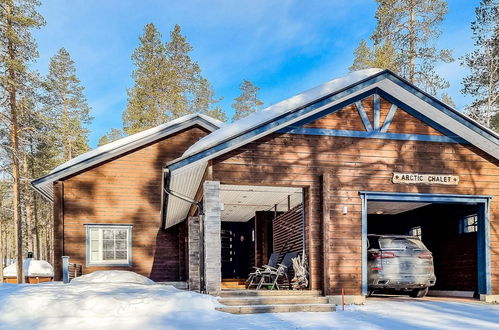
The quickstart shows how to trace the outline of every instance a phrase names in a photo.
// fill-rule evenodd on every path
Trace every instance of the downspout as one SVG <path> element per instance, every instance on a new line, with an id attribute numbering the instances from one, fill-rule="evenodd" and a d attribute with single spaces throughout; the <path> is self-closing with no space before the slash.
<path id="1" fill-rule="evenodd" d="M 203 204 L 189 197 L 174 191 L 170 190 L 170 177 L 171 173 L 168 168 L 163 168 L 163 193 L 164 191 L 163 200 L 162 214 L 163 228 L 166 224 L 166 212 L 168 205 L 168 200 L 169 196 L 173 196 L 191 204 L 196 206 L 198 210 L 199 216 L 199 222 L 200 244 L 199 248 L 200 254 L 200 261 L 199 265 L 200 277 L 200 293 L 206 293 L 205 276 L 205 262 L 204 239 L 204 213 Z"/>

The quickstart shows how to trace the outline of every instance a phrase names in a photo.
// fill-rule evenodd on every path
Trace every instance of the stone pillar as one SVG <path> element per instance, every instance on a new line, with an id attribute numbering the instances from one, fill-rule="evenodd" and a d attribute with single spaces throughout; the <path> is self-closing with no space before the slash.
<path id="1" fill-rule="evenodd" d="M 204 237 L 205 277 L 206 291 L 209 293 L 214 293 L 220 291 L 221 279 L 221 217 L 220 186 L 220 182 L 216 181 L 205 181 L 204 186 L 203 204 L 204 210 Z"/>
<path id="2" fill-rule="evenodd" d="M 189 217 L 188 220 L 188 284 L 189 290 L 200 291 L 200 246 L 199 217 Z"/>

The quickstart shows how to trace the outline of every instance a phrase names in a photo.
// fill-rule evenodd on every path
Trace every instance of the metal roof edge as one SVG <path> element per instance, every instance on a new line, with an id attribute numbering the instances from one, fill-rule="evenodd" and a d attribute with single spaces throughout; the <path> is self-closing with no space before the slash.
<path id="1" fill-rule="evenodd" d="M 167 127 L 159 131 L 150 134 L 115 148 L 95 155 L 87 159 L 83 159 L 79 162 L 72 165 L 31 181 L 31 185 L 40 193 L 51 201 L 54 199 L 48 198 L 47 194 L 39 188 L 41 184 L 58 180 L 82 171 L 88 168 L 99 164 L 111 158 L 119 156 L 129 151 L 140 147 L 146 144 L 173 134 L 183 129 L 193 126 L 198 125 L 212 132 L 219 128 L 222 124 L 218 124 L 219 121 L 208 116 L 199 114 L 196 115 L 186 120 Z"/>
<path id="2" fill-rule="evenodd" d="M 172 165 L 189 158 L 194 157 L 208 150 L 216 147 L 227 142 L 238 138 L 250 132 L 254 131 L 271 123 L 312 105 L 329 98 L 335 95 L 340 94 L 356 86 L 363 86 L 367 82 L 371 80 L 376 80 L 369 84 L 373 84 L 377 82 L 380 76 L 383 76 L 387 74 L 393 74 L 389 69 L 385 69 L 381 71 L 363 79 L 355 83 L 328 94 L 313 101 L 307 103 L 296 108 L 291 111 L 281 114 L 273 118 L 254 127 L 250 128 L 235 135 L 218 142 L 217 144 L 209 146 L 191 155 L 183 156 L 168 162 L 165 167 L 169 167 Z"/>

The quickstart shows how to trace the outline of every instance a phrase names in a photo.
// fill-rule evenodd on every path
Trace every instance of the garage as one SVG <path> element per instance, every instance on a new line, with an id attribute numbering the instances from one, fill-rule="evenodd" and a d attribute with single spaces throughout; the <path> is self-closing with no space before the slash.
<path id="1" fill-rule="evenodd" d="M 430 287 L 429 295 L 464 297 L 476 297 L 487 292 L 490 281 L 490 265 L 487 250 L 489 233 L 488 206 L 490 197 L 484 196 L 461 196 L 430 194 L 409 194 L 362 192 L 361 196 L 363 201 L 363 235 L 364 239 L 363 264 L 363 288 L 368 292 L 374 289 L 374 293 L 378 292 L 401 292 L 393 290 L 395 285 L 389 283 L 397 275 L 391 274 L 382 274 L 384 269 L 373 266 L 368 260 L 372 258 L 373 245 L 369 246 L 369 242 L 378 235 L 387 239 L 403 235 L 419 238 L 431 253 L 430 257 L 424 253 L 420 254 L 418 262 L 423 263 L 422 258 L 432 259 L 436 281 L 432 280 L 428 283 Z M 417 268 L 401 270 L 404 275 L 422 270 Z M 374 277 L 378 278 L 386 289 L 381 289 Z M 397 253 L 390 254 L 387 258 L 398 258 Z M 399 256 L 405 256 L 402 251 Z M 405 293 L 411 293 L 408 288 Z M 373 275 L 378 272 L 382 275 Z"/>

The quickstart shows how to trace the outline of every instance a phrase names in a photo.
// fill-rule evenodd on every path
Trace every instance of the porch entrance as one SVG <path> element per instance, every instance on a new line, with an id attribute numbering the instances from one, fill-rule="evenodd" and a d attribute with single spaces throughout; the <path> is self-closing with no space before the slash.
<path id="1" fill-rule="evenodd" d="M 260 267 L 267 264 L 272 254 L 277 254 L 280 263 L 286 254 L 294 251 L 302 253 L 305 245 L 303 203 L 303 189 L 294 187 L 245 186 L 220 184 L 220 199 L 224 206 L 221 216 L 221 261 L 222 289 L 245 289 L 247 285 L 246 280 L 255 267 Z M 292 275 L 292 265 L 290 267 L 288 276 Z"/>

